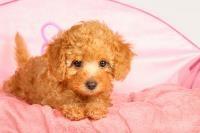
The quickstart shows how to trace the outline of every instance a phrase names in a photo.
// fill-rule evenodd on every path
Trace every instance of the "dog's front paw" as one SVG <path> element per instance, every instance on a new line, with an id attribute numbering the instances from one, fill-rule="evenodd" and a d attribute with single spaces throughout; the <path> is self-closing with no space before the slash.
<path id="1" fill-rule="evenodd" d="M 87 107 L 86 112 L 87 117 L 91 119 L 97 120 L 102 118 L 106 116 L 107 112 L 107 108 L 103 107 L 99 106 L 101 107 L 93 106 L 89 106 L 91 107 Z"/>
<path id="2" fill-rule="evenodd" d="M 85 116 L 84 112 L 84 108 L 80 106 L 77 106 L 76 104 L 74 105 L 63 105 L 62 108 L 62 112 L 65 116 L 66 117 L 71 120 L 79 120 L 84 118 Z"/>

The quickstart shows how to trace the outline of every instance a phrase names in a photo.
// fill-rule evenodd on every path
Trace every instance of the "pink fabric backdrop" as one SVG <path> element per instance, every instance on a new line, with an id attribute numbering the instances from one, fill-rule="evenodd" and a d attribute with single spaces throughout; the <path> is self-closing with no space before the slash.
<path id="1" fill-rule="evenodd" d="M 133 44 L 133 49 L 137 54 L 132 64 L 132 69 L 126 80 L 124 82 L 116 83 L 115 86 L 116 90 L 126 93 L 133 91 L 138 91 L 146 87 L 152 86 L 157 84 L 168 83 L 182 84 L 191 87 L 189 84 L 193 83 L 193 81 L 186 83 L 185 77 L 192 76 L 195 80 L 195 87 L 199 87 L 198 75 L 188 69 L 190 66 L 186 68 L 184 67 L 193 61 L 198 59 L 200 55 L 199 49 L 195 47 L 192 43 L 186 39 L 171 27 L 160 20 L 141 10 L 133 7 L 130 5 L 126 6 L 116 2 L 107 0 L 86 0 L 82 1 L 68 0 L 53 1 L 45 0 L 42 1 L 38 0 L 21 0 L 3 5 L 4 0 L 0 2 L 0 79 L 0 83 L 15 71 L 15 65 L 13 52 L 14 44 L 13 39 L 16 32 L 20 32 L 24 37 L 28 43 L 28 47 L 33 55 L 41 55 L 41 49 L 45 42 L 41 34 L 41 30 L 44 25 L 50 22 L 58 25 L 61 29 L 65 29 L 80 21 L 94 19 L 106 22 L 114 31 L 119 32 L 129 42 Z M 51 25 L 44 29 L 47 40 L 58 31 L 56 28 Z M 195 73 L 198 73 L 196 66 L 195 69 Z"/>

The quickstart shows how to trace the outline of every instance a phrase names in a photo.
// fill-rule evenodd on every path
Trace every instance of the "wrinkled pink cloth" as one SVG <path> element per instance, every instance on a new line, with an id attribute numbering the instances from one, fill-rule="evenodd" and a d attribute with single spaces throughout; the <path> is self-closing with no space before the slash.
<path id="1" fill-rule="evenodd" d="M 94 132 L 103 133 L 107 132 L 110 133 L 178 133 L 200 133 L 200 89 L 187 89 L 183 88 L 173 85 L 163 85 L 161 86 L 153 87 L 136 93 L 132 93 L 129 95 L 124 94 L 120 94 L 116 92 L 113 93 L 113 105 L 110 109 L 109 113 L 106 118 L 101 119 L 96 121 L 91 121 L 87 119 L 79 121 L 71 121 L 61 116 L 58 111 L 52 109 L 48 106 L 33 105 L 29 105 L 19 100 L 14 97 L 1 93 L 0 98 L 0 132 L 3 133 L 7 132 L 12 133 L 62 133 L 66 132 L 75 133 L 96 133 Z"/>

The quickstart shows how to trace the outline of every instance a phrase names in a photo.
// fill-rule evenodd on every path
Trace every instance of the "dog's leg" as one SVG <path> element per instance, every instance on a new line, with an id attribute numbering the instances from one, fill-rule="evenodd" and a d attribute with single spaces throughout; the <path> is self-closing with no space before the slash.
<path id="1" fill-rule="evenodd" d="M 72 103 L 70 104 L 65 104 L 61 106 L 61 111 L 65 116 L 71 120 L 79 120 L 85 118 L 85 110 L 83 104 L 79 103 Z"/>
<path id="2" fill-rule="evenodd" d="M 86 106 L 86 116 L 91 119 L 97 119 L 95 120 L 105 117 L 108 112 L 108 107 L 111 105 L 110 102 L 109 96 L 101 95 L 99 96 L 91 97 L 88 102 Z"/>

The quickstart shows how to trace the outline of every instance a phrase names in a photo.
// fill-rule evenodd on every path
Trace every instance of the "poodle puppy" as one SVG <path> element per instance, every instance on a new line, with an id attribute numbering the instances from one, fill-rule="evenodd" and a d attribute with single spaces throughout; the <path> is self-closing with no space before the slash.
<path id="1" fill-rule="evenodd" d="M 84 118 L 99 119 L 106 116 L 109 106 L 111 106 L 111 102 L 110 95 L 112 91 L 112 80 L 121 80 L 125 78 L 130 69 L 131 59 L 134 54 L 130 49 L 129 44 L 125 43 L 119 35 L 113 32 L 104 24 L 97 21 L 88 21 L 84 22 L 81 22 L 73 26 L 69 29 L 58 34 L 50 44 L 43 55 L 35 57 L 30 57 L 25 45 L 23 38 L 17 33 L 15 38 L 16 46 L 16 60 L 18 64 L 18 67 L 13 76 L 3 84 L 5 91 L 10 93 L 31 104 L 35 104 L 48 105 L 55 109 L 60 110 L 63 115 L 72 120 L 79 120 Z"/>

